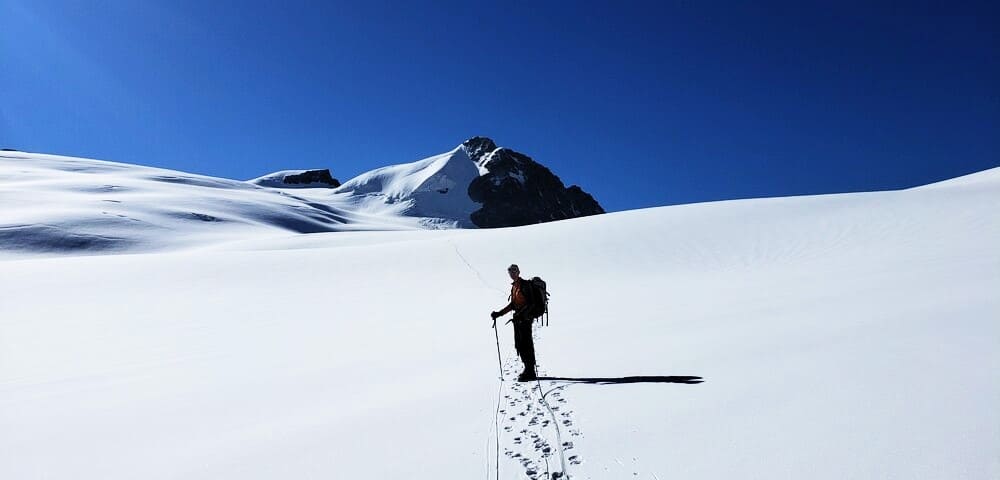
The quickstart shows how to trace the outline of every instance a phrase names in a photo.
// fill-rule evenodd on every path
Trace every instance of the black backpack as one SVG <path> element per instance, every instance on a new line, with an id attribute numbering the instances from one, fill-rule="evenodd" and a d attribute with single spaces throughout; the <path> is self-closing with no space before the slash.
<path id="1" fill-rule="evenodd" d="M 548 325 L 548 302 L 550 294 L 547 291 L 547 286 L 545 281 L 536 276 L 527 282 L 531 289 L 531 295 L 533 302 L 530 309 L 526 312 L 526 316 L 533 321 L 545 315 L 542 325 Z"/>

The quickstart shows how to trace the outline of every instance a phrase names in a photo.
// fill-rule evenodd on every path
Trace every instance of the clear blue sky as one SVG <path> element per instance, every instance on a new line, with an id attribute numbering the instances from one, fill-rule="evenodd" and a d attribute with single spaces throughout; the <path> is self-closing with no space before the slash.
<path id="1" fill-rule="evenodd" d="M 1000 166 L 1000 8 L 997 3 L 891 2 L 897 6 L 836 2 L 647 2 L 353 2 L 138 0 L 0 0 L 0 146 L 164 167 L 243 180 L 280 169 L 327 167 L 342 180 L 378 166 L 407 162 L 446 151 L 472 135 L 486 135 L 549 166 L 568 184 L 580 184 L 610 210 L 720 199 L 901 188 Z"/>

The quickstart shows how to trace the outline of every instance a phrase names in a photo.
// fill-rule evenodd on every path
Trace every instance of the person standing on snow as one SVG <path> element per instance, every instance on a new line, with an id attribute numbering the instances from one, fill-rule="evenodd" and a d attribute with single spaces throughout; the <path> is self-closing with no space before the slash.
<path id="1" fill-rule="evenodd" d="M 513 310 L 514 338 L 515 348 L 524 366 L 524 371 L 518 376 L 518 381 L 530 381 L 536 378 L 535 355 L 532 334 L 532 328 L 533 320 L 526 315 L 540 299 L 536 299 L 528 280 L 520 278 L 519 266 L 512 264 L 508 269 L 508 273 L 512 281 L 510 303 L 499 311 L 491 312 L 494 329 L 497 318 Z"/>

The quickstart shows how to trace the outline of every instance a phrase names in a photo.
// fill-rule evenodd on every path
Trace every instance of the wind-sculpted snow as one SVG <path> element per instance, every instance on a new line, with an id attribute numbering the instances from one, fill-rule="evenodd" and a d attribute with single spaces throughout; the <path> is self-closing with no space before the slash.
<path id="1" fill-rule="evenodd" d="M 4 204 L 0 214 L 0 254 L 61 253 L 84 254 L 167 250 L 206 245 L 223 241 L 259 236 L 354 230 L 394 230 L 420 227 L 418 220 L 365 214 L 352 208 L 351 202 L 329 194 L 328 188 L 317 194 L 304 190 L 286 191 L 261 187 L 245 182 L 126 164 L 49 155 L 6 152 L 0 158 L 0 198 Z"/>
<path id="2" fill-rule="evenodd" d="M 57 225 L 32 224 L 34 225 L 8 225 L 0 227 L 0 243 L 8 251 L 45 252 L 79 251 L 102 252 L 127 249 L 135 241 L 131 239 L 98 234 L 80 232 L 78 229 L 70 229 Z M 101 230 L 112 230 L 112 225 L 99 225 Z M 116 219 L 109 219 L 111 223 Z"/>
<path id="3" fill-rule="evenodd" d="M 0 196 L 5 202 L 0 218 L 4 242 L 0 247 L 0 255 L 49 254 L 93 254 L 109 252 L 145 252 L 207 246 L 215 243 L 260 236 L 341 231 L 423 229 L 473 227 L 469 214 L 480 207 L 468 197 L 467 186 L 479 173 L 461 146 L 447 153 L 416 162 L 377 169 L 358 176 L 338 188 L 330 188 L 338 182 L 330 176 L 329 183 L 289 183 L 289 177 L 328 178 L 328 172 L 294 170 L 277 172 L 246 182 L 133 165 L 87 159 L 8 151 L 0 156 Z"/>
<path id="4" fill-rule="evenodd" d="M 994 169 L 943 188 L 718 202 L 645 209 L 502 230 L 374 231 L 246 236 L 246 240 L 197 244 L 201 248 L 133 255 L 7 259 L 0 264 L 0 478 L 151 479 L 395 478 L 608 479 L 852 478 L 991 479 L 1000 477 L 1000 381 L 997 377 L 1000 299 L 1000 182 Z M 509 263 L 546 279 L 551 296 L 549 325 L 535 328 L 540 381 L 514 383 L 520 365 L 512 348 L 512 332 L 501 317 L 495 338 L 488 313 L 507 303 Z M 5 162 L 0 202 L 23 199 L 28 185 L 81 200 L 49 203 L 41 193 L 2 213 L 12 229 L 58 224 L 16 221 L 13 216 L 77 218 L 78 213 L 49 210 L 74 205 L 89 213 L 88 194 L 56 188 L 52 172 L 29 171 L 15 183 Z M 131 201 L 165 184 L 118 177 L 88 183 L 122 187 L 99 193 L 101 199 Z M 180 208 L 210 216 L 175 220 L 209 228 L 236 222 L 219 212 L 195 208 Z M 311 212 L 323 192 L 268 193 Z"/>

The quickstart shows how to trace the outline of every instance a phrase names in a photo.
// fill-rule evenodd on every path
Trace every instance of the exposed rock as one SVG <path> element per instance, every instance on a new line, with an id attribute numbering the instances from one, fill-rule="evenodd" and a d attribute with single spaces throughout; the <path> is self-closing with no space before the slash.
<path id="1" fill-rule="evenodd" d="M 603 209 L 593 197 L 575 185 L 567 188 L 558 177 L 547 168 L 525 155 L 506 148 L 498 147 L 491 139 L 484 137 L 475 137 L 463 143 L 469 156 L 485 173 L 473 180 L 468 189 L 469 196 L 474 201 L 482 204 L 482 208 L 472 213 L 471 220 L 479 227 L 488 228 L 526 225 L 604 213 Z"/>
<path id="2" fill-rule="evenodd" d="M 470 159 L 478 165 L 480 165 L 485 157 L 497 149 L 497 146 L 493 140 L 489 138 L 480 136 L 476 136 L 464 142 L 463 144 Z"/>
<path id="3" fill-rule="evenodd" d="M 316 184 L 322 184 L 327 185 L 331 188 L 339 187 L 341 183 L 331 175 L 329 169 L 320 169 L 318 170 L 307 170 L 297 174 L 291 174 L 283 176 L 283 183 L 293 185 Z"/>

